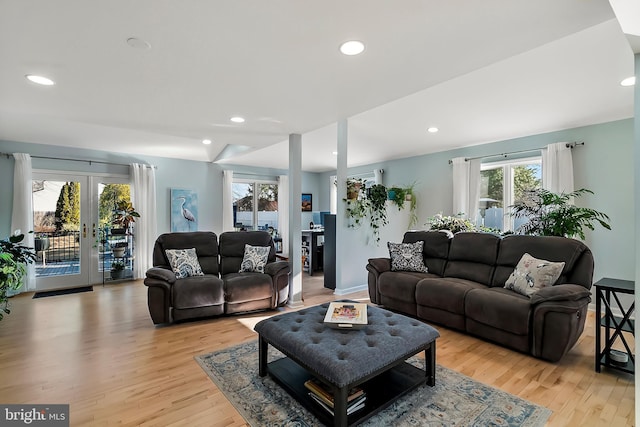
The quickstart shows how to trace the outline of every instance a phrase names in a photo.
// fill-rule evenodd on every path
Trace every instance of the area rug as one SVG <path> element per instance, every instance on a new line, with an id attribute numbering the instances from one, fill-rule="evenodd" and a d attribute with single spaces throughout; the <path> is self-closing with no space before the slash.
<path id="1" fill-rule="evenodd" d="M 50 291 L 43 291 L 34 293 L 33 298 L 40 298 L 54 296 L 64 295 L 77 293 L 93 291 L 93 286 L 85 286 L 83 287 L 79 287 L 75 288 L 65 289 Z"/>
<path id="2" fill-rule="evenodd" d="M 436 383 L 435 387 L 423 386 L 409 393 L 360 425 L 374 427 L 391 424 L 395 427 L 414 426 L 543 426 L 551 414 L 550 410 L 476 381 L 459 373 L 438 365 L 436 373 Z M 254 427 L 271 426 L 317 426 L 322 425 L 317 419 L 268 376 L 262 378 L 258 376 L 258 344 L 256 340 L 194 358 L 249 424 Z M 269 352 L 269 362 L 284 356 L 271 346 Z M 424 370 L 424 359 L 413 356 L 408 361 Z"/>

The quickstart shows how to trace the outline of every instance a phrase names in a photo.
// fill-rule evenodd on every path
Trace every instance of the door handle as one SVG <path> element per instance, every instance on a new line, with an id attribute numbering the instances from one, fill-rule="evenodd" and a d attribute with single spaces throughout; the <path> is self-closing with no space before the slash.
<path id="1" fill-rule="evenodd" d="M 86 224 L 83 224 L 83 238 L 86 238 L 87 236 L 87 229 Z"/>
<path id="2" fill-rule="evenodd" d="M 92 232 L 92 237 L 95 238 L 96 236 L 96 225 L 97 224 L 93 223 Z"/>

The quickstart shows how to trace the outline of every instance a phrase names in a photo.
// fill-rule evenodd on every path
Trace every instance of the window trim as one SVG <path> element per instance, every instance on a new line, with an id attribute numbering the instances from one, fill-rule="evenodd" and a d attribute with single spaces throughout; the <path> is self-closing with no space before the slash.
<path id="1" fill-rule="evenodd" d="M 258 200 L 259 192 L 257 186 L 263 184 L 275 185 L 279 187 L 279 183 L 278 180 L 264 179 L 237 178 L 236 178 L 232 179 L 232 184 L 249 184 L 253 186 L 253 197 L 252 204 L 253 208 L 252 215 L 252 230 L 258 230 Z"/>

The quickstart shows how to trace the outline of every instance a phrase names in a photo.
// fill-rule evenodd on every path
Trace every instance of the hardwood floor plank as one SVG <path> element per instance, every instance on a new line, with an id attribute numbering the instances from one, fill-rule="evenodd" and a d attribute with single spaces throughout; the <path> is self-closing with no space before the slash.
<path id="1" fill-rule="evenodd" d="M 290 309 L 200 320 L 167 326 L 154 326 L 149 318 L 146 301 L 146 288 L 140 280 L 102 287 L 96 285 L 93 292 L 35 299 L 29 293 L 11 298 L 12 311 L 0 324 L 0 403 L 70 403 L 72 426 L 195 426 L 234 427 L 247 424 L 194 360 L 195 356 L 256 339 L 253 327 L 260 320 Z M 594 370 L 594 315 L 589 312 L 585 332 L 570 353 L 558 363 L 548 363 L 437 325 L 441 335 L 438 341 L 438 363 L 488 384 L 551 409 L 550 426 L 634 426 L 635 397 L 634 376 L 604 369 L 599 375 Z M 313 305 L 341 298 L 322 286 L 322 274 L 303 277 L 304 305 Z M 364 291 L 346 297 L 368 301 L 368 294 Z"/>

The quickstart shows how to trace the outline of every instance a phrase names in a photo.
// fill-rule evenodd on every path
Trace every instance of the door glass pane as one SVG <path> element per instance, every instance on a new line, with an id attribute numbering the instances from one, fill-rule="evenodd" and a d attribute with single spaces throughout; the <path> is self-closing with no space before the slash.
<path id="1" fill-rule="evenodd" d="M 107 183 L 98 183 L 98 231 L 96 239 L 100 257 L 99 271 L 103 273 L 105 279 L 124 279 L 133 277 L 133 258 L 132 235 L 133 229 L 126 230 L 116 233 L 112 224 L 117 204 L 122 201 L 130 202 L 130 184 Z"/>
<path id="2" fill-rule="evenodd" d="M 481 226 L 503 231 L 504 201 L 504 184 L 503 179 L 505 171 L 501 168 L 489 169 L 481 171 L 480 200 L 479 205 Z"/>
<path id="3" fill-rule="evenodd" d="M 258 229 L 263 230 L 267 230 L 271 227 L 277 230 L 278 218 L 278 188 L 277 184 L 258 184 L 259 191 L 258 196 Z"/>
<path id="4" fill-rule="evenodd" d="M 36 270 L 36 277 L 58 276 L 80 273 L 80 183 L 48 180 L 33 180 L 32 185 L 33 208 L 34 218 L 35 248 L 37 253 Z"/>
<path id="5" fill-rule="evenodd" d="M 244 228 L 249 230 L 253 229 L 253 185 L 249 183 L 233 183 L 233 204 L 234 226 L 237 228 Z"/>

